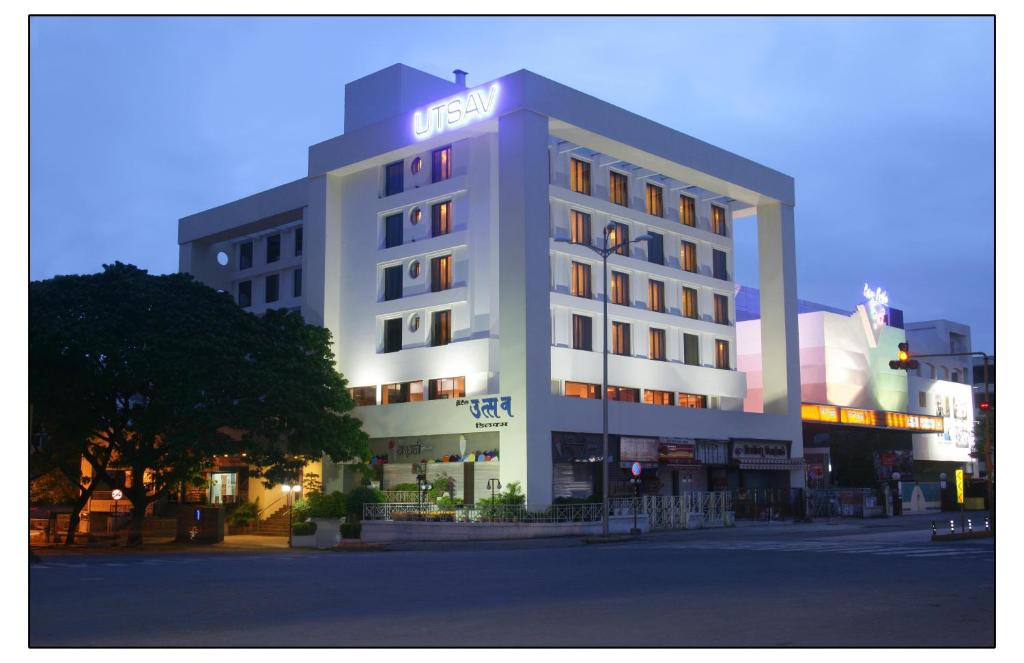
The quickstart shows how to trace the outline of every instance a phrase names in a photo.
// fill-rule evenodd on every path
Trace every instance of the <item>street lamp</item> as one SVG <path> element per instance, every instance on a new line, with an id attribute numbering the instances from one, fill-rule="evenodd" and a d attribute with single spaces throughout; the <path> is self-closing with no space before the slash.
<path id="1" fill-rule="evenodd" d="M 281 486 L 282 490 L 285 494 L 288 508 L 288 545 L 290 549 L 292 546 L 293 529 L 292 515 L 293 495 L 298 493 L 302 490 L 300 485 L 290 485 L 286 484 Z"/>
<path id="2" fill-rule="evenodd" d="M 417 475 L 418 497 L 418 509 L 419 513 L 418 515 L 419 519 L 423 520 L 423 494 L 429 489 L 430 485 L 427 480 L 426 471 L 424 466 L 423 473 Z"/>
<path id="3" fill-rule="evenodd" d="M 603 247 L 598 247 L 588 244 L 582 244 L 563 239 L 554 239 L 555 242 L 582 245 L 601 256 L 603 267 L 603 363 L 602 392 L 600 396 L 602 403 L 602 463 L 603 467 L 602 480 L 602 536 L 607 538 L 609 531 L 609 475 L 608 462 L 609 458 L 608 441 L 608 396 L 607 392 L 608 378 L 608 256 L 624 246 L 634 243 L 651 241 L 652 234 L 646 233 L 630 241 L 617 242 L 614 246 L 609 246 L 609 236 L 616 226 L 615 222 L 610 222 L 603 228 Z"/>

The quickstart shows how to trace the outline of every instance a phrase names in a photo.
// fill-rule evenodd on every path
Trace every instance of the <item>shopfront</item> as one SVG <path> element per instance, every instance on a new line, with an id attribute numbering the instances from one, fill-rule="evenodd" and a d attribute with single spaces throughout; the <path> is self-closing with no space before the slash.
<path id="1" fill-rule="evenodd" d="M 790 471 L 804 469 L 804 462 L 802 458 L 792 459 L 790 453 L 790 442 L 784 441 L 745 439 L 732 439 L 731 444 L 731 472 L 735 477 L 735 483 L 730 481 L 730 488 L 749 489 L 788 489 L 790 485 Z"/>

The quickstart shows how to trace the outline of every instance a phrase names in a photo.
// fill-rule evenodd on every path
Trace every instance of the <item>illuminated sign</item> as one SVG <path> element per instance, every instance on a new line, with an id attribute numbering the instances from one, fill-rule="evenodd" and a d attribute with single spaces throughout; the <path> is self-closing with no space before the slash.
<path id="1" fill-rule="evenodd" d="M 830 423 L 837 423 L 848 425 L 887 428 L 913 431 L 942 433 L 944 429 L 944 421 L 942 417 L 895 412 L 870 410 L 828 405 L 803 403 L 801 407 L 801 417 L 803 421 Z"/>
<path id="2" fill-rule="evenodd" d="M 508 419 L 514 417 L 512 410 L 512 397 L 498 395 L 470 399 L 464 398 L 454 399 L 455 406 L 461 408 L 465 407 L 468 412 L 473 418 L 475 422 L 475 427 L 479 429 L 488 428 L 509 427 Z"/>
<path id="3" fill-rule="evenodd" d="M 841 423 L 848 424 L 872 426 L 876 425 L 877 420 L 875 411 L 871 410 L 848 408 L 841 408 Z"/>
<path id="4" fill-rule="evenodd" d="M 863 289 L 864 296 L 867 300 L 867 309 L 873 326 L 876 330 L 885 325 L 888 313 L 888 293 L 879 287 L 873 291 L 866 282 Z"/>
<path id="5" fill-rule="evenodd" d="M 964 502 L 964 470 L 958 468 L 955 472 L 957 503 L 962 505 Z"/>
<path id="6" fill-rule="evenodd" d="M 424 110 L 415 111 L 413 121 L 413 128 L 416 139 L 422 140 L 445 131 L 456 129 L 470 123 L 489 117 L 494 111 L 499 90 L 498 83 L 494 83 L 487 89 L 481 88 L 438 102 Z"/>

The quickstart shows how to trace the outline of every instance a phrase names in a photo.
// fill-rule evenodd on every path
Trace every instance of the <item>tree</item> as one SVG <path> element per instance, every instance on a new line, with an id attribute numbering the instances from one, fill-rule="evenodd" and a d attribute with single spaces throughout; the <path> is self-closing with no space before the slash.
<path id="1" fill-rule="evenodd" d="M 83 457 L 93 468 L 92 486 L 101 481 L 122 490 L 133 508 L 129 543 L 139 543 L 146 507 L 183 484 L 193 482 L 216 454 L 246 452 L 268 483 L 293 478 L 304 464 L 327 453 L 336 462 L 369 456 L 365 436 L 357 420 L 348 414 L 353 406 L 343 378 L 335 369 L 328 330 L 305 324 L 299 314 L 273 310 L 260 318 L 241 310 L 227 294 L 213 290 L 185 274 L 153 276 L 133 266 L 116 263 L 93 275 L 63 276 L 30 284 L 30 395 L 38 420 L 45 424 L 52 440 L 57 429 L 64 462 Z M 131 480 L 110 470 L 114 467 L 130 470 Z"/>

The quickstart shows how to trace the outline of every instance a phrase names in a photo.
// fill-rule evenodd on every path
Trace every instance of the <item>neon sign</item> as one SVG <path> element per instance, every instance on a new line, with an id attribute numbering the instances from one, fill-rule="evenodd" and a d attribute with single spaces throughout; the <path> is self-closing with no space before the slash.
<path id="1" fill-rule="evenodd" d="M 888 314 L 888 297 L 887 292 L 879 287 L 872 291 L 866 282 L 862 291 L 867 301 L 867 309 L 873 326 L 876 330 L 885 325 Z"/>
<path id="2" fill-rule="evenodd" d="M 493 83 L 488 89 L 480 88 L 461 95 L 443 100 L 424 110 L 415 111 L 413 121 L 413 130 L 417 139 L 422 140 L 436 134 L 455 129 L 465 125 L 488 117 L 493 113 L 499 90 L 498 83 Z"/>

